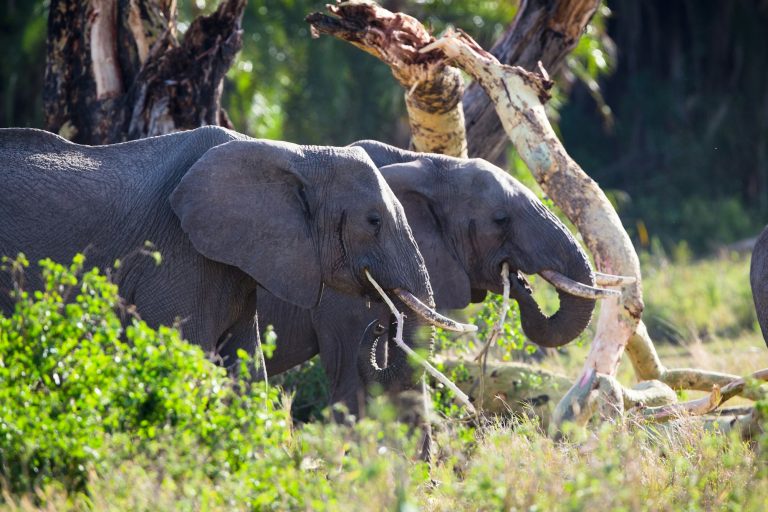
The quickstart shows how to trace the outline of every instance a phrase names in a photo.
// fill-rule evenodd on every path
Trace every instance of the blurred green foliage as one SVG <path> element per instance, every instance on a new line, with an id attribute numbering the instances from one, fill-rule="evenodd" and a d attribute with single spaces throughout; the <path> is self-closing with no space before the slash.
<path id="1" fill-rule="evenodd" d="M 647 291 L 643 318 L 654 341 L 668 341 L 678 343 L 685 343 L 695 339 L 707 340 L 713 337 L 735 337 L 745 332 L 754 332 L 758 326 L 749 281 L 750 259 L 744 254 L 726 253 L 714 258 L 703 260 L 692 260 L 692 252 L 687 243 L 681 242 L 670 251 L 666 251 L 657 238 L 651 242 L 652 250 L 640 253 L 644 287 Z"/>
<path id="2" fill-rule="evenodd" d="M 569 103 L 562 111 L 561 129 L 567 149 L 604 189 L 622 190 L 628 199 L 619 210 L 625 225 L 637 244 L 647 249 L 651 237 L 658 237 L 666 248 L 672 248 L 681 240 L 687 240 L 696 255 L 756 234 L 768 220 L 768 76 L 764 72 L 768 63 L 768 34 L 764 29 L 768 20 L 768 6 L 761 1 L 721 2 L 714 0 L 683 2 L 608 0 L 613 15 L 608 19 L 608 33 L 614 39 L 618 56 L 614 72 L 601 83 L 602 93 L 616 120 L 612 126 L 603 125 L 588 88 L 575 86 Z"/>

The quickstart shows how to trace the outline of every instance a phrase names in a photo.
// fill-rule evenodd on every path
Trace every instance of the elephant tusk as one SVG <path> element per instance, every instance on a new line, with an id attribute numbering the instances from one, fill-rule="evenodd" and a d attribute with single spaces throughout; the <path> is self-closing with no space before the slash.
<path id="1" fill-rule="evenodd" d="M 575 281 L 557 272 L 550 270 L 542 270 L 540 275 L 558 289 L 574 296 L 593 300 L 620 296 L 621 292 L 617 290 L 613 290 L 595 287 Z"/>
<path id="2" fill-rule="evenodd" d="M 615 275 L 598 272 L 594 272 L 595 280 L 596 284 L 602 286 L 616 286 L 633 284 L 637 282 L 637 278 L 633 276 L 625 276 Z"/>
<path id="3" fill-rule="evenodd" d="M 469 324 L 463 324 L 443 316 L 430 308 L 409 292 L 400 288 L 392 290 L 401 301 L 429 324 L 449 330 L 462 333 L 473 332 L 477 331 L 477 326 Z M 365 273 L 368 279 L 387 303 L 390 303 L 389 297 L 385 294 L 381 288 L 366 269 Z"/>
<path id="4" fill-rule="evenodd" d="M 443 316 L 430 308 L 408 291 L 401 289 L 394 289 L 393 292 L 406 306 L 427 322 L 434 326 L 461 333 L 473 332 L 477 331 L 477 326 L 470 324 L 464 324 Z"/>

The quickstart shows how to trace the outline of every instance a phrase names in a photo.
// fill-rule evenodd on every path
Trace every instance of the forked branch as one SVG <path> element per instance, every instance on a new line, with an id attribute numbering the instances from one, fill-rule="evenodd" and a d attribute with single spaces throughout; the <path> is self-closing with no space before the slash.
<path id="1" fill-rule="evenodd" d="M 467 157 L 467 152 L 463 110 L 460 102 L 463 90 L 463 80 L 458 70 L 446 65 L 441 52 L 423 53 L 421 49 L 433 42 L 434 38 L 417 19 L 402 13 L 393 13 L 372 2 L 360 1 L 348 1 L 326 6 L 330 14 L 316 12 L 308 15 L 306 20 L 312 27 L 312 35 L 328 34 L 348 42 L 379 59 L 390 67 L 395 78 L 404 88 L 412 135 L 412 146 L 414 150 L 441 153 L 458 157 Z"/>

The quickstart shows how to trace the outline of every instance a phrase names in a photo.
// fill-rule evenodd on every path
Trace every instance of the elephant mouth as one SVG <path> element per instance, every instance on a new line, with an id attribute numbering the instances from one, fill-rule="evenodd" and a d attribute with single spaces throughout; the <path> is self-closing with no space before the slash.
<path id="1" fill-rule="evenodd" d="M 380 370 L 389 366 L 389 357 L 390 351 L 396 349 L 396 345 L 393 341 L 396 331 L 396 319 L 394 315 L 390 315 L 386 327 L 382 322 L 373 320 L 372 332 L 375 338 L 370 351 L 370 361 L 375 370 Z M 383 337 L 385 343 L 380 343 Z"/>
<path id="2" fill-rule="evenodd" d="M 619 290 L 604 288 L 575 280 L 557 271 L 548 269 L 525 273 L 514 266 L 508 260 L 504 260 L 498 264 L 499 274 L 501 274 L 503 267 L 507 264 L 510 280 L 510 285 L 519 291 L 523 291 L 528 295 L 533 294 L 533 288 L 526 276 L 535 274 L 540 276 L 559 291 L 575 297 L 593 300 L 598 300 L 622 295 Z M 613 286 L 631 283 L 630 278 L 605 274 L 595 273 L 595 284 L 600 285 Z M 502 291 L 491 290 L 498 293 Z"/>

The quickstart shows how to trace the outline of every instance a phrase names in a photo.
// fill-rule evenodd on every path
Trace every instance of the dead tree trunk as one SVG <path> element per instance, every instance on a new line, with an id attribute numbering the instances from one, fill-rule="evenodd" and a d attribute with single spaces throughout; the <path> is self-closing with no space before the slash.
<path id="1" fill-rule="evenodd" d="M 418 151 L 484 158 L 495 162 L 509 143 L 493 104 L 479 83 L 473 83 L 465 92 L 456 69 L 446 65 L 432 54 L 421 54 L 417 51 L 435 40 L 418 21 L 401 13 L 393 13 L 372 3 L 355 1 L 328 6 L 331 16 L 313 12 L 307 18 L 315 34 L 329 34 L 346 41 L 375 56 L 390 66 L 395 77 L 404 88 L 412 134 L 411 146 Z M 522 0 L 516 19 L 490 51 L 501 63 L 519 66 L 532 71 L 537 70 L 539 60 L 547 70 L 557 71 L 570 51 L 574 48 L 600 4 L 600 0 Z"/>
<path id="2" fill-rule="evenodd" d="M 600 4 L 600 0 L 522 0 L 514 21 L 499 40 L 495 43 L 490 52 L 502 64 L 518 66 L 530 71 L 538 71 L 538 61 L 552 76 L 560 69 L 566 57 L 575 46 Z M 467 88 L 463 98 L 464 114 L 469 156 L 483 158 L 490 161 L 497 161 L 509 142 L 494 105 L 479 83 L 475 82 Z"/>
<path id="3" fill-rule="evenodd" d="M 49 14 L 44 102 L 46 128 L 78 143 L 91 144 L 106 144 L 210 125 L 231 126 L 220 104 L 223 78 L 242 45 L 241 21 L 246 0 L 223 0 L 214 14 L 194 19 L 180 43 L 176 25 L 176 0 L 52 0 Z"/>

